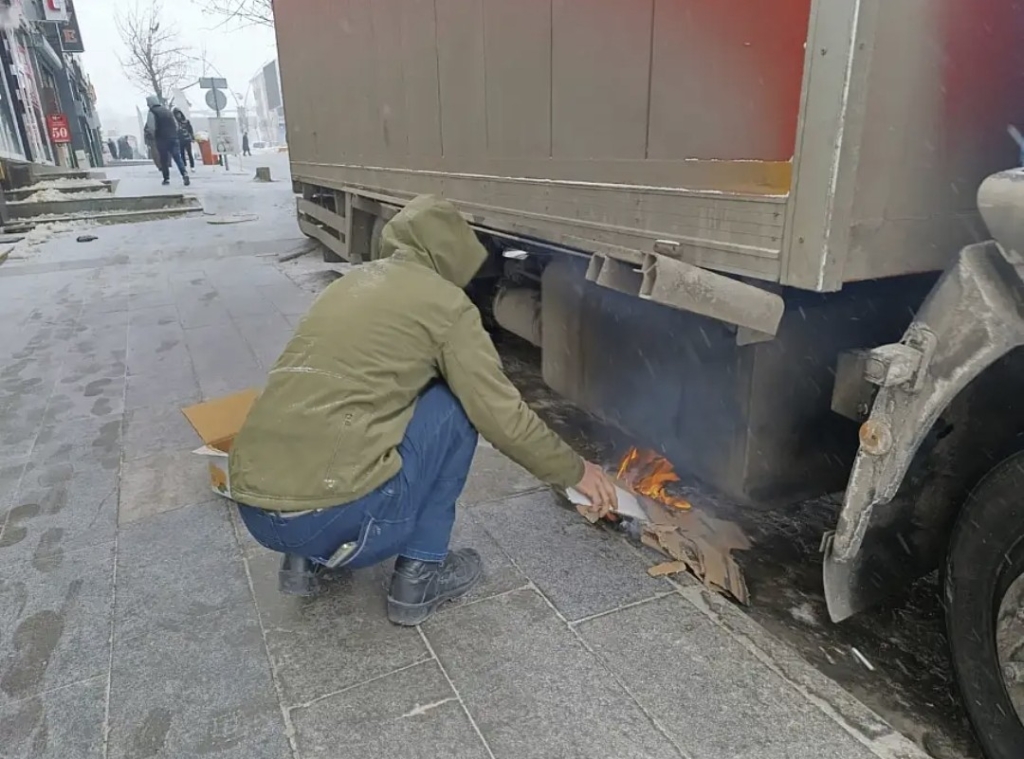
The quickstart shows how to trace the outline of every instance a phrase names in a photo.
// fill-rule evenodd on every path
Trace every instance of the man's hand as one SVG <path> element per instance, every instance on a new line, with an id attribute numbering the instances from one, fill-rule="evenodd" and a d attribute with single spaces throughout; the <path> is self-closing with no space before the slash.
<path id="1" fill-rule="evenodd" d="M 590 462 L 585 462 L 584 476 L 574 488 L 590 500 L 590 508 L 586 510 L 597 519 L 604 517 L 617 508 L 617 496 L 615 487 L 611 479 L 605 471 L 599 466 Z"/>

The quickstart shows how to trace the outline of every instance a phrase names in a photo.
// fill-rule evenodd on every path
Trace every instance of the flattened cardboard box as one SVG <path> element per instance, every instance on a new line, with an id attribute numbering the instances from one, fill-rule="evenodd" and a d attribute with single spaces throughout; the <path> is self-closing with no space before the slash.
<path id="1" fill-rule="evenodd" d="M 241 392 L 193 405 L 181 410 L 204 444 L 192 453 L 207 457 L 211 488 L 216 494 L 231 499 L 230 473 L 228 465 L 230 449 L 235 436 L 241 428 L 260 392 L 256 389 L 249 389 Z"/>

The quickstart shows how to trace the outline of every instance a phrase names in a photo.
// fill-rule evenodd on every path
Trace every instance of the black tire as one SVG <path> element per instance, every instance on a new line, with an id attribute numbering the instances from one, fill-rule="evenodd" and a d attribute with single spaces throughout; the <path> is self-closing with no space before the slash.
<path id="1" fill-rule="evenodd" d="M 1021 759 L 1024 755 L 1024 727 L 1004 683 L 996 639 L 996 621 L 1002 599 L 1012 584 L 1024 571 L 1024 455 L 1023 451 L 1014 454 L 997 465 L 983 478 L 968 498 L 952 534 L 945 575 L 945 599 L 947 627 L 955 672 L 965 706 L 987 759 Z"/>

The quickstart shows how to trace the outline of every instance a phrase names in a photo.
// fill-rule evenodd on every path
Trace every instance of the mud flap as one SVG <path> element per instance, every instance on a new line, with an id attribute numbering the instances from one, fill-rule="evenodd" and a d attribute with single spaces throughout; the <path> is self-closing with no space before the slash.
<path id="1" fill-rule="evenodd" d="M 838 622 L 886 597 L 928 568 L 929 562 L 913 538 L 913 503 L 894 500 L 911 464 L 938 418 L 958 394 L 988 367 L 1024 342 L 1024 288 L 1014 255 L 1007 255 L 996 242 L 988 242 L 965 248 L 931 291 L 900 344 L 881 347 L 871 352 L 877 360 L 867 371 L 868 381 L 879 387 L 869 417 L 860 430 L 860 442 L 835 533 L 823 542 L 823 580 L 831 618 Z"/>

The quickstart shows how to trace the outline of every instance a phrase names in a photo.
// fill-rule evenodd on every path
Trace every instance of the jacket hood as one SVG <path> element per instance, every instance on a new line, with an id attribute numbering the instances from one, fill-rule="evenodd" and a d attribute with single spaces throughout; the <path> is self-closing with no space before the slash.
<path id="1" fill-rule="evenodd" d="M 154 95 L 151 95 L 146 98 L 147 106 L 150 108 L 161 105 L 161 103 L 158 97 Z"/>
<path id="2" fill-rule="evenodd" d="M 414 199 L 384 226 L 381 239 L 381 257 L 385 258 L 397 254 L 401 259 L 413 261 L 436 271 L 440 276 L 463 289 L 477 273 L 487 258 L 487 252 L 469 225 L 451 203 L 431 195 L 421 195 Z"/>

